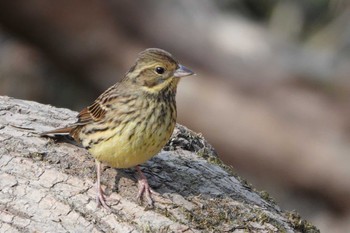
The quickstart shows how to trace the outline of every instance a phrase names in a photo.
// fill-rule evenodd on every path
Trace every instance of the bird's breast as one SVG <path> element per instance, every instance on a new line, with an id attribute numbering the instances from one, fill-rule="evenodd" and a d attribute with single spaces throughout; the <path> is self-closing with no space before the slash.
<path id="1" fill-rule="evenodd" d="M 123 112 L 116 112 L 115 116 L 111 115 L 111 117 L 105 120 L 104 124 L 91 125 L 82 131 L 82 143 L 96 159 L 113 167 L 124 168 L 132 167 L 145 162 L 158 153 L 165 145 L 171 136 L 176 123 L 176 106 L 175 101 L 166 101 L 159 99 L 154 102 L 149 101 L 143 100 L 142 103 L 134 108 L 127 109 Z M 94 133 L 86 134 L 90 131 L 94 131 Z"/>

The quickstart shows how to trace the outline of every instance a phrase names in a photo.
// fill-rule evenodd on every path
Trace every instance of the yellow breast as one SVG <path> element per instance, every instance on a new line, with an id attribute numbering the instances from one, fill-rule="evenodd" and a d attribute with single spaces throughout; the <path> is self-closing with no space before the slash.
<path id="1" fill-rule="evenodd" d="M 165 145 L 171 136 L 176 122 L 176 111 L 166 111 L 156 110 L 150 115 L 145 114 L 142 121 L 133 120 L 126 122 L 120 124 L 112 130 L 97 132 L 85 139 L 85 143 L 90 145 L 88 150 L 96 159 L 113 167 L 122 168 L 129 168 L 145 162 L 158 153 Z M 104 138 L 105 140 L 98 141 L 99 138 Z M 94 144 L 90 142 L 99 142 Z"/>

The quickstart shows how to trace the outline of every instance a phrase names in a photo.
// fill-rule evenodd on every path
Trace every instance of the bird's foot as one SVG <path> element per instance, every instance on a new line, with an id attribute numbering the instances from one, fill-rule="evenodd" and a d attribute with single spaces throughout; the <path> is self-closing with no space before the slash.
<path id="1" fill-rule="evenodd" d="M 147 201 L 148 207 L 153 207 L 153 203 L 152 194 L 156 194 L 156 192 L 151 189 L 148 183 L 146 176 L 142 173 L 141 169 L 137 165 L 137 170 L 139 174 L 138 179 L 138 184 L 139 188 L 137 196 L 137 198 L 140 202 L 143 196 L 144 196 Z"/>
<path id="2" fill-rule="evenodd" d="M 148 205 L 149 206 L 153 207 L 153 202 L 152 195 L 154 192 L 149 186 L 147 179 L 140 179 L 138 180 L 139 188 L 137 196 L 137 199 L 140 200 L 141 200 L 143 196 L 146 198 Z"/>
<path id="3" fill-rule="evenodd" d="M 96 197 L 97 207 L 103 206 L 106 210 L 110 211 L 111 210 L 109 206 L 106 203 L 106 198 L 104 192 L 101 187 L 97 187 L 97 192 Z"/>

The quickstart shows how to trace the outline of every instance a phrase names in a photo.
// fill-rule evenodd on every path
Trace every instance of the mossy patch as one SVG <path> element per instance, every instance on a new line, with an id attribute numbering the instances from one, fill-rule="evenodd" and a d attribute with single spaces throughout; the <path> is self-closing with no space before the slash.
<path id="1" fill-rule="evenodd" d="M 287 229 L 280 223 L 274 219 L 268 216 L 268 214 L 261 209 L 247 204 L 233 204 L 231 200 L 226 200 L 221 198 L 215 199 L 211 198 L 207 198 L 200 198 L 206 200 L 204 204 L 199 207 L 189 211 L 183 207 L 182 210 L 190 224 L 195 229 L 202 230 L 205 232 L 215 232 L 219 229 L 223 232 L 230 232 L 239 229 L 249 232 L 259 232 L 259 229 L 269 230 L 269 232 L 287 232 Z"/>
<path id="2" fill-rule="evenodd" d="M 320 233 L 320 230 L 318 229 L 313 225 L 307 221 L 303 219 L 302 219 L 300 215 L 294 211 L 289 212 L 285 213 L 286 218 L 289 220 L 295 230 L 299 231 L 303 233 Z"/>

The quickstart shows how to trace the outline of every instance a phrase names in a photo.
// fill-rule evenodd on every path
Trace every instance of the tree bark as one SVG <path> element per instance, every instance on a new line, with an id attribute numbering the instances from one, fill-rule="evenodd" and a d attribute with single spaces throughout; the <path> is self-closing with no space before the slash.
<path id="1" fill-rule="evenodd" d="M 107 167 L 102 174 L 103 183 L 108 196 L 107 202 L 112 206 L 112 213 L 96 206 L 95 197 L 95 171 L 93 160 L 84 148 L 65 142 L 60 142 L 47 138 L 40 137 L 38 133 L 58 127 L 64 126 L 75 121 L 76 112 L 65 109 L 60 109 L 47 105 L 5 97 L 0 98 L 0 232 L 244 232 L 318 232 L 316 228 L 302 219 L 295 213 L 284 212 L 263 192 L 258 192 L 236 175 L 232 169 L 221 163 L 212 147 L 199 135 L 179 125 L 165 149 L 159 154 L 144 165 L 142 169 L 148 178 L 151 186 L 158 194 L 154 195 L 155 207 L 151 209 L 145 208 L 143 203 L 136 202 L 137 184 L 132 169 L 118 170 Z"/>

